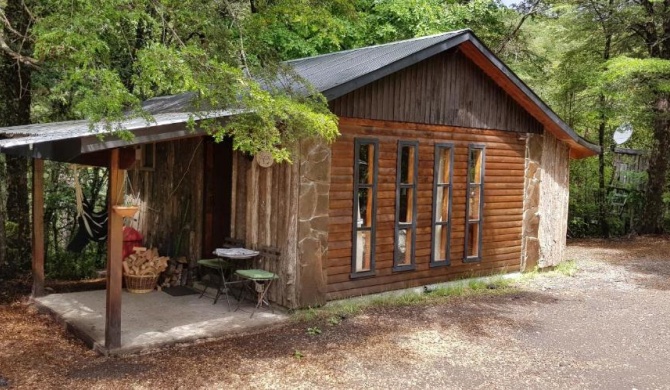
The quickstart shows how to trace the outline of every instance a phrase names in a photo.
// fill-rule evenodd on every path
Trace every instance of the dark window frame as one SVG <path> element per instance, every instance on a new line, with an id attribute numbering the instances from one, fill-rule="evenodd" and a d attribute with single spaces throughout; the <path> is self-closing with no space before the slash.
<path id="1" fill-rule="evenodd" d="M 468 162 L 466 174 L 466 201 L 464 245 L 463 263 L 481 262 L 482 258 L 483 220 L 484 194 L 486 155 L 486 147 L 482 144 L 470 144 L 468 148 Z M 470 184 L 470 172 L 472 160 L 472 150 L 481 150 L 480 184 Z M 479 211 L 477 220 L 470 220 L 470 189 L 474 186 L 479 186 L 480 192 Z M 477 256 L 468 256 L 469 249 L 468 245 L 469 241 L 469 225 L 478 223 L 478 244 Z"/>
<path id="2" fill-rule="evenodd" d="M 399 140 L 397 146 L 396 192 L 394 235 L 394 244 L 393 271 L 401 271 L 414 270 L 416 267 L 416 239 L 418 191 L 419 143 L 418 141 Z M 412 184 L 402 183 L 401 164 L 402 166 L 402 150 L 405 146 L 414 148 L 413 175 Z M 411 238 L 411 263 L 404 265 L 399 264 L 401 254 L 398 249 L 397 242 L 398 244 L 400 230 L 411 230 L 412 233 Z M 402 189 L 412 189 L 412 221 L 405 223 L 400 223 L 400 201 Z"/>
<path id="3" fill-rule="evenodd" d="M 453 174 L 454 156 L 455 148 L 453 143 L 436 143 L 434 151 L 434 159 L 433 198 L 433 214 L 431 224 L 431 250 L 430 267 L 450 266 L 451 262 L 451 258 L 450 254 L 451 250 L 452 216 L 453 192 Z M 437 221 L 438 210 L 437 209 L 437 199 L 439 186 L 443 188 L 443 192 L 447 188 L 449 192 L 447 200 L 448 202 L 448 210 L 447 208 L 448 217 L 447 221 Z M 435 227 L 439 225 L 446 226 L 447 230 L 446 245 L 445 259 L 438 259 L 435 249 L 435 245 L 437 239 Z M 449 183 L 443 184 L 439 184 L 439 162 L 442 150 L 449 150 Z"/>
<path id="4" fill-rule="evenodd" d="M 140 145 L 140 170 L 149 171 L 154 171 L 156 164 L 156 143 L 148 143 Z M 150 158 L 146 157 L 150 154 Z"/>
<path id="5" fill-rule="evenodd" d="M 379 146 L 379 140 L 372 138 L 355 138 L 354 143 L 354 162 L 353 166 L 354 170 L 353 206 L 352 215 L 352 253 L 350 278 L 356 278 L 367 277 L 376 275 L 375 265 L 376 245 L 377 196 L 378 178 Z M 359 183 L 359 175 L 360 147 L 364 145 L 374 145 L 374 154 L 373 158 L 374 162 L 373 179 L 372 184 L 363 184 Z M 370 270 L 356 272 L 357 236 L 358 231 L 370 231 Z M 362 188 L 371 188 L 372 204 L 372 208 L 371 212 L 372 218 L 370 227 L 358 228 L 357 223 L 358 217 L 357 213 L 359 205 L 358 192 Z"/>

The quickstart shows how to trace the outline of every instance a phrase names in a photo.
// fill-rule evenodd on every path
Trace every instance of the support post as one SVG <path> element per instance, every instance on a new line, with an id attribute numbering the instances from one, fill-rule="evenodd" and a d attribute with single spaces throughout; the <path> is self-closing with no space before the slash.
<path id="1" fill-rule="evenodd" d="M 44 232 L 44 190 L 43 186 L 44 178 L 44 161 L 40 159 L 33 159 L 32 168 L 33 185 L 32 186 L 32 213 L 33 221 L 32 244 L 32 274 L 33 278 L 32 297 L 35 298 L 45 296 L 45 280 L 44 261 L 45 255 Z"/>
<path id="2" fill-rule="evenodd" d="M 109 173 L 108 237 L 107 248 L 107 271 L 105 342 L 105 347 L 109 350 L 121 347 L 121 303 L 122 281 L 122 237 L 123 221 L 121 216 L 115 213 L 113 209 L 114 205 L 123 204 L 123 182 L 125 172 L 119 168 L 119 149 L 112 149 L 110 154 Z"/>

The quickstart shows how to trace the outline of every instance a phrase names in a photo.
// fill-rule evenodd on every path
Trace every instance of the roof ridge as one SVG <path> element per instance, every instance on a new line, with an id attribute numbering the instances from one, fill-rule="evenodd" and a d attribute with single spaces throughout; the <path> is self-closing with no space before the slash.
<path id="1" fill-rule="evenodd" d="M 434 38 L 443 35 L 449 35 L 450 37 L 466 32 L 472 32 L 472 30 L 468 28 L 463 29 L 438 33 L 424 36 L 411 38 L 403 40 L 390 42 L 374 45 L 344 50 L 328 53 L 321 54 L 313 56 L 305 57 L 284 61 L 284 63 L 289 64 L 296 62 L 305 60 L 325 57 L 335 55 L 339 55 L 358 51 L 371 49 L 386 46 L 390 46 L 404 43 L 413 41 L 417 41 L 425 39 Z"/>

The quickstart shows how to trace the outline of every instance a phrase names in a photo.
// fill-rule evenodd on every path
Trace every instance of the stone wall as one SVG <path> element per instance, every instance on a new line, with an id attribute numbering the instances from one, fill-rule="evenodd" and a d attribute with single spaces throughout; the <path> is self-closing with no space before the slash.
<path id="1" fill-rule="evenodd" d="M 530 271 L 537 267 L 541 268 L 554 266 L 562 261 L 566 242 L 569 194 L 569 147 L 549 133 L 543 135 L 529 134 L 527 141 L 526 156 L 525 185 L 521 271 Z"/>
<path id="2" fill-rule="evenodd" d="M 329 198 L 331 165 L 331 150 L 329 145 L 317 140 L 306 140 L 301 143 L 300 177 L 300 184 L 298 208 L 298 241 L 297 245 L 298 275 L 297 279 L 299 284 L 298 301 L 302 307 L 323 305 L 326 301 L 326 286 L 325 263 L 328 251 Z"/>

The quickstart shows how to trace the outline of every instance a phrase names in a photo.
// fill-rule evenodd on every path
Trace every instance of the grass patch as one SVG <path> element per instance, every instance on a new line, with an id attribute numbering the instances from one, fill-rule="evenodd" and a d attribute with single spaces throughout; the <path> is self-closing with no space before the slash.
<path id="1" fill-rule="evenodd" d="M 399 294 L 386 294 L 374 296 L 368 299 L 348 300 L 332 303 L 323 307 L 298 310 L 293 313 L 293 319 L 300 322 L 305 321 L 325 320 L 331 326 L 337 325 L 344 319 L 361 313 L 370 308 L 389 307 L 398 307 L 416 305 L 441 303 L 455 297 L 482 295 L 494 295 L 508 293 L 516 290 L 512 285 L 514 281 L 500 275 L 484 279 L 468 279 L 455 282 L 446 286 L 439 287 L 432 290 L 425 289 L 423 293 L 410 291 Z"/>
<path id="2" fill-rule="evenodd" d="M 562 262 L 557 265 L 552 272 L 553 272 L 567 276 L 571 277 L 575 275 L 578 271 L 579 269 L 575 261 L 573 260 L 569 260 Z"/>

